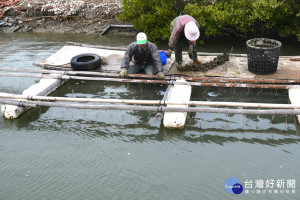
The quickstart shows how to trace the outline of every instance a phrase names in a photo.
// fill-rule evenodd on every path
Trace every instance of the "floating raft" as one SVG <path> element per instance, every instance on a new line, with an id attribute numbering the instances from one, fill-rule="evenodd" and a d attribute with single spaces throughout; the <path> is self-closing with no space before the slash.
<path id="1" fill-rule="evenodd" d="M 266 88 L 285 89 L 289 89 L 289 97 L 296 113 L 298 114 L 300 103 L 298 103 L 300 98 L 300 61 L 299 63 L 300 56 L 288 57 L 280 57 L 276 73 L 269 75 L 257 75 L 248 71 L 247 58 L 247 54 L 230 54 L 229 61 L 210 70 L 203 72 L 187 71 L 181 72 L 177 70 L 174 55 L 168 59 L 166 65 L 163 66 L 163 72 L 167 75 L 165 80 L 153 80 L 154 76 L 146 75 L 133 75 L 138 79 L 119 79 L 118 76 L 122 59 L 126 49 L 124 48 L 86 45 L 75 43 L 69 43 L 45 60 L 35 64 L 45 70 L 50 75 L 44 75 L 45 73 L 38 70 L 43 75 L 37 76 L 42 78 L 38 86 L 32 86 L 22 94 L 30 96 L 45 96 L 69 79 L 94 80 L 101 80 L 127 82 L 158 83 L 170 85 L 163 99 L 164 102 L 189 102 L 192 90 L 191 86 L 240 87 Z M 181 111 L 191 111 L 187 104 L 173 105 L 159 105 L 165 107 L 159 111 L 165 110 L 164 114 L 160 114 L 158 118 L 164 117 L 163 120 L 164 126 L 170 128 L 184 128 L 186 117 L 186 112 Z M 98 69 L 92 72 L 80 72 L 72 71 L 70 63 L 71 58 L 79 54 L 92 53 L 100 55 L 105 64 Z M 12 105 L 3 104 L 2 111 L 5 118 L 16 118 L 21 115 L 24 110 L 24 106 Z M 205 63 L 212 61 L 219 54 L 205 53 L 199 53 L 198 58 Z M 189 63 L 188 54 L 183 55 L 184 65 Z M 175 109 L 181 110 L 179 113 L 166 111 Z M 98 78 L 97 72 L 102 75 L 102 79 Z M 36 87 L 45 92 L 37 92 Z M 49 83 L 45 80 L 52 79 Z M 146 80 L 137 78 L 147 78 Z"/>
<path id="2" fill-rule="evenodd" d="M 183 75 L 193 77 L 212 77 L 235 78 L 240 78 L 256 80 L 269 79 L 290 80 L 292 82 L 300 79 L 300 56 L 280 56 L 276 73 L 269 75 L 257 75 L 248 71 L 247 60 L 247 54 L 230 54 L 230 58 L 229 61 L 213 69 L 203 72 L 198 72 L 192 71 L 181 72 L 176 69 L 175 59 L 174 58 L 174 53 L 171 58 L 167 59 L 167 63 L 163 67 L 164 73 L 171 75 Z M 70 63 L 71 58 L 79 54 L 88 53 L 94 53 L 100 55 L 105 61 L 107 65 L 102 65 L 101 69 L 95 71 L 110 71 L 119 72 L 122 59 L 125 52 L 126 48 L 99 46 L 85 45 L 77 43 L 69 43 L 63 47 L 53 55 L 41 62 L 36 64 L 35 65 L 45 69 L 69 71 L 72 70 Z M 221 53 L 198 53 L 198 59 L 205 63 L 214 59 L 217 55 L 221 55 Z M 183 53 L 184 65 L 190 62 L 187 53 Z"/>

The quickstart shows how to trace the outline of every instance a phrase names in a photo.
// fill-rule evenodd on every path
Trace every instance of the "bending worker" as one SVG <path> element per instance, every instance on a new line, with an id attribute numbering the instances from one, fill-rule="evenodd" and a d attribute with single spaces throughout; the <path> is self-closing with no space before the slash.
<path id="1" fill-rule="evenodd" d="M 198 63 L 201 64 L 197 57 L 196 41 L 199 37 L 200 36 L 199 25 L 197 21 L 191 16 L 187 15 L 181 15 L 177 17 L 171 22 L 170 28 L 171 30 L 171 37 L 170 35 L 168 46 L 169 44 L 169 49 L 166 54 L 167 54 L 168 59 L 170 57 L 172 53 L 172 48 L 173 50 L 175 46 L 175 60 L 177 64 L 178 67 L 182 67 L 182 49 L 183 45 L 189 45 L 189 58 L 193 60 L 194 63 Z"/>
<path id="2" fill-rule="evenodd" d="M 164 79 L 164 75 L 162 71 L 162 65 L 158 51 L 156 45 L 148 41 L 147 42 L 147 37 L 145 33 L 139 32 L 141 33 L 138 33 L 136 38 L 136 42 L 131 43 L 127 48 L 121 64 L 121 69 L 123 70 L 119 73 L 119 77 L 123 78 L 127 78 L 127 74 L 136 74 L 141 72 L 145 72 L 147 74 L 152 75 L 156 74 L 157 78 L 160 79 Z"/>

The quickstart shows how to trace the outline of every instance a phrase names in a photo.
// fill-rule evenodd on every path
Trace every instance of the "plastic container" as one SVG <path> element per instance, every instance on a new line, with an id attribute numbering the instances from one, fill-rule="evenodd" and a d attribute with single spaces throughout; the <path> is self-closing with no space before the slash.
<path id="1" fill-rule="evenodd" d="M 280 49 L 282 45 L 281 42 L 272 39 L 264 38 L 253 38 L 255 39 L 248 40 L 246 43 L 247 47 L 248 69 L 250 72 L 261 75 L 273 74 L 277 71 L 278 61 L 280 53 Z"/>
<path id="2" fill-rule="evenodd" d="M 159 51 L 159 53 L 162 65 L 166 65 L 167 60 L 167 56 L 165 51 Z"/>

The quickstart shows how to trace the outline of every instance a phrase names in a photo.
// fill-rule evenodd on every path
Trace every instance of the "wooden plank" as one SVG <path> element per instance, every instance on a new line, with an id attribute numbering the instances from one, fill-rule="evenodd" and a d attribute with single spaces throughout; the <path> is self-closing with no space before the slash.
<path id="1" fill-rule="evenodd" d="M 71 58 L 77 55 L 85 53 L 93 53 L 98 55 L 104 60 L 106 64 L 102 65 L 101 68 L 100 68 L 95 71 L 116 71 L 116 72 L 120 71 L 121 64 L 125 51 L 123 50 L 104 49 L 79 46 L 72 46 L 66 45 L 56 52 L 56 53 L 49 57 L 45 60 L 35 64 L 37 66 L 39 66 L 45 69 L 58 70 L 63 70 L 67 71 L 72 70 L 70 63 Z M 174 59 L 168 59 L 167 64 L 163 66 L 163 71 L 166 72 L 170 68 L 174 61 Z"/>
<path id="2" fill-rule="evenodd" d="M 205 77 L 203 76 L 212 77 L 235 78 L 251 78 L 256 80 L 265 79 L 279 79 L 286 80 L 299 79 L 300 71 L 300 67 L 299 62 L 294 60 L 289 57 L 280 56 L 277 71 L 276 73 L 269 75 L 257 75 L 252 73 L 248 70 L 247 59 L 244 55 L 240 55 L 230 54 L 229 61 L 212 69 L 205 72 L 197 71 L 193 71 L 179 72 L 173 64 L 175 60 L 174 54 L 167 60 L 167 64 L 163 66 L 164 73 L 173 74 L 177 74 L 195 77 Z M 112 71 L 119 71 L 123 56 L 125 52 L 125 48 L 106 47 L 100 46 L 91 46 L 85 45 L 77 46 L 71 43 L 63 47 L 56 53 L 45 60 L 36 65 L 49 69 L 66 70 L 72 70 L 70 63 L 71 58 L 79 54 L 86 53 L 94 53 L 99 55 L 108 63 L 102 66 L 98 71 L 102 70 L 105 71 L 109 70 Z M 209 62 L 215 58 L 217 54 L 209 54 L 201 53 L 198 57 L 201 61 L 205 63 Z M 184 65 L 188 63 L 192 62 L 185 53 L 183 55 Z M 294 56 L 293 58 L 299 58 Z"/>
<path id="3" fill-rule="evenodd" d="M 110 28 L 133 28 L 133 25 L 116 25 L 110 24 L 101 32 L 100 36 L 102 36 L 107 33 Z"/>
<path id="4" fill-rule="evenodd" d="M 165 112 L 164 115 L 163 123 L 166 128 L 175 129 L 183 129 L 185 125 L 187 114 L 187 112 Z M 190 100 L 191 92 L 191 86 L 189 85 L 180 85 L 175 83 L 180 82 L 187 82 L 184 80 L 176 80 L 173 88 L 168 99 L 166 100 L 174 102 L 181 101 L 188 101 Z M 185 105 L 169 105 L 167 107 L 182 108 L 186 108 L 189 106 Z"/>
<path id="5" fill-rule="evenodd" d="M 103 36 L 111 27 L 110 23 L 101 33 L 100 36 Z"/>
<path id="6" fill-rule="evenodd" d="M 288 80 L 299 79 L 300 75 L 300 67 L 299 62 L 294 59 L 290 59 L 290 57 L 281 56 L 278 61 L 278 65 L 277 70 L 274 74 L 266 75 L 259 75 L 252 73 L 248 70 L 248 62 L 246 57 L 240 57 L 234 56 L 230 54 L 229 61 L 210 70 L 204 72 L 200 71 L 178 71 L 176 67 L 172 67 L 168 74 L 177 74 L 196 77 L 211 77 L 234 78 L 244 78 L 244 79 L 248 78 L 257 80 L 266 79 L 277 79 Z M 202 56 L 198 56 L 198 59 L 204 63 L 207 63 L 213 60 L 217 56 L 204 56 L 200 55 Z M 183 55 L 183 66 L 192 62 L 187 55 Z"/>
<path id="7" fill-rule="evenodd" d="M 121 62 L 125 51 L 115 50 L 100 49 L 77 46 L 64 46 L 58 51 L 54 54 L 45 60 L 37 64 L 35 64 L 44 68 L 51 67 L 51 69 L 55 69 L 55 65 L 59 71 L 60 66 L 61 67 L 66 68 L 70 67 L 70 60 L 75 56 L 80 54 L 89 53 L 93 53 L 98 55 L 102 58 L 106 60 L 108 62 L 107 65 L 102 66 L 103 69 L 109 70 L 113 70 L 117 71 L 121 69 L 120 68 Z"/>
<path id="8" fill-rule="evenodd" d="M 38 83 L 31 86 L 27 89 L 23 91 L 22 95 L 27 95 L 29 99 L 30 97 L 31 96 L 46 96 L 52 92 L 60 86 L 65 82 L 65 80 L 59 79 L 41 79 Z M 2 113 L 4 118 L 9 119 L 15 119 L 19 117 L 26 111 L 31 108 L 30 107 L 18 106 L 14 105 L 2 104 L 1 107 Z"/>

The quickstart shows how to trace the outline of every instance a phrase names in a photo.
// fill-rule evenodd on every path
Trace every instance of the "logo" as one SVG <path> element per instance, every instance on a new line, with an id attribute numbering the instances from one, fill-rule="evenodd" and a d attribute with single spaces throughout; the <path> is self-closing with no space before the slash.
<path id="1" fill-rule="evenodd" d="M 230 177 L 232 178 L 228 178 L 225 182 L 225 185 L 224 186 L 226 191 L 231 194 L 241 194 L 243 191 L 243 187 L 240 180 L 239 179 L 235 177 Z"/>

